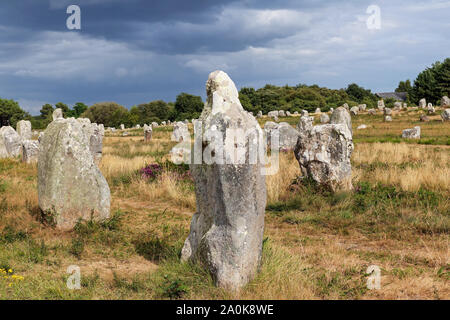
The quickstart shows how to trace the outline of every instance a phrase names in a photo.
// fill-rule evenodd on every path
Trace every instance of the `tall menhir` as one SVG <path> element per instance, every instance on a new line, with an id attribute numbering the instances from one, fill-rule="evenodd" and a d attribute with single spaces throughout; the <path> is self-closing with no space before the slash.
<path id="1" fill-rule="evenodd" d="M 201 124 L 201 141 L 203 156 L 208 152 L 218 160 L 222 155 L 225 161 L 205 162 L 191 164 L 191 170 L 195 183 L 197 203 L 197 211 L 193 217 L 189 236 L 185 242 L 182 252 L 182 259 L 200 263 L 208 269 L 214 278 L 217 286 L 234 291 L 244 286 L 256 275 L 261 260 L 266 200 L 266 192 L 265 177 L 261 174 L 262 164 L 259 159 L 252 161 L 252 151 L 261 140 L 253 137 L 245 139 L 243 145 L 245 152 L 244 159 L 238 162 L 228 161 L 233 151 L 227 148 L 226 137 L 236 131 L 245 132 L 252 132 L 262 137 L 262 131 L 254 117 L 243 109 L 238 97 L 238 92 L 233 82 L 226 73 L 218 70 L 209 75 L 207 83 L 207 102 L 199 120 Z M 211 140 L 207 137 L 214 131 L 216 137 L 223 138 Z"/>

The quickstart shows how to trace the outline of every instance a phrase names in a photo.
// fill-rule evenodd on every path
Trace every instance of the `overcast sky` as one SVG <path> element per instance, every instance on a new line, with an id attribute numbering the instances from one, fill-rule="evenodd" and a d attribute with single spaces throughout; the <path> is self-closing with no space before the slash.
<path id="1" fill-rule="evenodd" d="M 89 105 L 101 101 L 115 101 L 127 107 L 158 99 L 174 101 L 178 93 L 185 92 L 205 96 L 205 82 L 209 73 L 219 68 L 228 73 L 239 88 L 245 86 L 261 87 L 268 83 L 277 85 L 316 84 L 339 89 L 355 82 L 375 92 L 393 91 L 400 80 L 414 79 L 419 72 L 434 62 L 450 56 L 450 1 L 434 0 L 396 0 L 384 1 L 344 0 L 252 0 L 236 1 L 214 0 L 126 0 L 1 0 L 0 5 L 0 98 L 16 99 L 24 109 L 34 114 L 38 114 L 42 104 L 62 101 L 70 105 L 80 101 Z M 67 8 L 72 3 L 81 7 L 81 31 L 68 30 L 66 26 Z M 377 5 L 381 10 L 381 29 L 368 29 L 366 21 L 370 15 L 366 12 L 369 5 Z"/>

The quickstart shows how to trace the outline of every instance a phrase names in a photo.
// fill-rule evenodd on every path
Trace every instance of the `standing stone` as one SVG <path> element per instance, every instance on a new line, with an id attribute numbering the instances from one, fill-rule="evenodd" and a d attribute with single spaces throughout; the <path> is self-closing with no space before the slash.
<path id="1" fill-rule="evenodd" d="M 294 115 L 298 115 L 299 113 L 300 112 L 296 111 L 295 110 Z"/>
<path id="2" fill-rule="evenodd" d="M 53 121 L 58 120 L 56 119 L 61 119 L 63 118 L 63 114 L 62 109 L 58 108 L 56 109 L 55 109 L 52 115 Z"/>
<path id="3" fill-rule="evenodd" d="M 395 102 L 394 105 L 394 110 L 398 111 L 402 109 L 402 103 L 400 102 Z"/>
<path id="4" fill-rule="evenodd" d="M 349 113 L 345 108 L 341 107 L 338 107 L 332 114 L 330 119 L 330 123 L 333 124 L 345 124 L 349 130 L 352 135 L 352 126 L 351 117 Z"/>
<path id="5" fill-rule="evenodd" d="M 106 180 L 95 163 L 90 148 L 90 143 L 84 132 L 80 122 L 70 117 L 70 119 L 58 119 L 49 124 L 45 132 L 39 149 L 38 164 L 38 184 L 39 206 L 46 215 L 50 215 L 53 219 L 57 228 L 63 230 L 71 230 L 79 220 L 103 220 L 108 218 L 110 214 L 110 190 Z"/>
<path id="6" fill-rule="evenodd" d="M 420 139 L 421 129 L 419 126 L 417 126 L 411 129 L 407 129 L 403 130 L 402 134 L 402 138 L 411 139 Z"/>
<path id="7" fill-rule="evenodd" d="M 424 98 L 420 100 L 419 103 L 419 108 L 426 108 L 427 102 L 426 104 L 426 99 Z"/>
<path id="8" fill-rule="evenodd" d="M 159 126 L 158 123 L 154 122 L 151 123 L 152 128 L 155 128 Z"/>
<path id="9" fill-rule="evenodd" d="M 0 128 L 0 158 L 14 158 L 19 156 L 21 152 L 22 144 L 22 139 L 18 133 L 10 126 L 5 126 Z"/>
<path id="10" fill-rule="evenodd" d="M 449 107 L 450 105 L 450 98 L 446 96 L 444 96 L 441 100 L 441 106 L 442 108 L 447 107 Z"/>
<path id="11" fill-rule="evenodd" d="M 355 106 L 356 107 L 353 107 L 350 109 L 350 113 L 355 116 L 358 114 L 359 110 L 359 108 Z"/>
<path id="12" fill-rule="evenodd" d="M 291 117 L 292 115 L 290 111 L 286 111 L 286 116 Z"/>
<path id="13" fill-rule="evenodd" d="M 191 170 L 195 183 L 197 202 L 197 210 L 192 219 L 190 233 L 182 250 L 182 259 L 200 263 L 209 269 L 217 286 L 234 291 L 244 286 L 255 277 L 261 260 L 264 228 L 264 218 L 266 202 L 266 189 L 265 178 L 261 173 L 263 166 L 258 158 L 255 162 L 251 162 L 247 147 L 241 164 L 234 162 L 223 164 L 213 163 L 191 164 Z M 234 144 L 225 142 L 229 129 L 235 129 L 254 133 L 245 135 L 245 147 L 253 146 L 262 147 L 258 142 L 262 136 L 262 130 L 254 117 L 245 112 L 238 98 L 238 92 L 232 80 L 223 71 L 217 71 L 210 74 L 207 84 L 207 102 L 201 116 L 203 137 L 200 143 L 204 152 L 220 157 L 225 154 L 226 159 L 235 153 L 227 148 Z M 222 133 L 222 138 L 211 142 L 204 137 L 206 132 Z M 228 152 L 219 152 L 224 145 Z"/>
<path id="14" fill-rule="evenodd" d="M 321 109 L 320 108 L 316 108 L 315 112 L 316 114 L 320 114 L 321 113 Z"/>
<path id="15" fill-rule="evenodd" d="M 334 112 L 334 108 L 330 108 L 330 113 L 333 113 Z"/>
<path id="16" fill-rule="evenodd" d="M 329 123 L 330 119 L 330 117 L 325 113 L 324 113 L 320 115 L 320 122 L 323 124 Z"/>
<path id="17" fill-rule="evenodd" d="M 351 173 L 351 165 L 350 160 L 354 147 L 352 139 L 352 135 L 345 123 L 339 124 L 326 124 L 316 126 L 300 135 L 294 152 L 302 172 L 303 178 L 309 177 L 319 185 L 323 186 L 334 192 L 341 190 L 352 190 Z M 346 111 L 342 106 L 341 108 Z"/>
<path id="18" fill-rule="evenodd" d="M 182 142 L 185 141 L 189 141 L 190 139 L 190 135 L 187 124 L 186 124 L 182 122 L 175 122 L 173 128 L 174 126 L 174 129 L 172 135 L 172 141 Z"/>
<path id="19" fill-rule="evenodd" d="M 300 135 L 304 135 L 308 132 L 312 130 L 314 121 L 314 117 L 305 116 L 301 116 L 299 122 L 297 125 L 297 131 L 298 131 Z"/>
<path id="20" fill-rule="evenodd" d="M 271 144 L 271 139 L 274 135 L 274 131 L 278 129 L 279 144 L 279 148 L 284 151 L 288 150 L 292 150 L 295 148 L 299 134 L 299 132 L 286 122 L 277 123 L 269 121 L 264 125 L 264 131 L 266 135 L 267 139 L 267 143 L 270 148 Z"/>
<path id="21" fill-rule="evenodd" d="M 366 110 L 367 105 L 365 104 L 362 104 L 358 105 L 359 112 L 360 111 L 362 112 Z"/>
<path id="22" fill-rule="evenodd" d="M 163 126 L 166 126 L 166 124 L 167 126 L 166 121 L 164 121 L 160 124 Z"/>
<path id="23" fill-rule="evenodd" d="M 307 110 L 302 110 L 301 112 L 301 116 L 309 116 L 309 114 Z"/>
<path id="24" fill-rule="evenodd" d="M 377 104 L 379 110 L 382 111 L 385 107 L 384 100 L 379 100 Z"/>
<path id="25" fill-rule="evenodd" d="M 90 148 L 94 161 L 97 165 L 99 164 L 102 158 L 103 141 L 104 135 L 104 125 L 102 124 L 99 125 L 95 123 L 91 125 L 92 131 L 91 135 L 88 137 L 90 142 Z"/>
<path id="26" fill-rule="evenodd" d="M 407 103 L 403 103 L 403 108 L 405 109 L 409 108 L 408 107 Z"/>
<path id="27" fill-rule="evenodd" d="M 17 132 L 21 137 L 24 140 L 31 140 L 32 136 L 32 126 L 30 121 L 22 120 L 20 120 L 17 124 L 16 129 L 17 127 Z"/>
<path id="28" fill-rule="evenodd" d="M 278 112 L 278 116 L 281 117 L 285 117 L 286 115 L 284 110 L 279 110 Z"/>
<path id="29" fill-rule="evenodd" d="M 427 107 L 427 111 L 430 115 L 431 114 L 435 113 L 435 109 L 432 105 Z"/>
<path id="30" fill-rule="evenodd" d="M 125 125 L 123 124 L 121 124 L 120 127 L 121 130 L 125 130 Z"/>
<path id="31" fill-rule="evenodd" d="M 262 111 L 260 111 L 257 113 L 257 117 L 259 118 L 262 118 L 263 114 Z"/>
<path id="32" fill-rule="evenodd" d="M 269 113 L 268 111 L 268 116 L 272 118 L 278 117 L 279 114 L 278 111 L 270 111 Z"/>
<path id="33" fill-rule="evenodd" d="M 27 163 L 37 163 L 38 159 L 39 149 L 39 141 L 33 140 L 24 140 L 22 143 L 22 162 Z"/>
<path id="34" fill-rule="evenodd" d="M 445 121 L 450 121 L 450 109 L 445 109 L 441 115 L 442 120 Z"/>
<path id="35" fill-rule="evenodd" d="M 374 109 L 369 109 L 368 112 L 369 115 L 375 115 L 376 114 L 376 110 Z"/>
<path id="36" fill-rule="evenodd" d="M 384 108 L 384 114 L 387 115 L 391 115 L 392 114 L 392 110 L 389 108 Z"/>
<path id="37" fill-rule="evenodd" d="M 146 124 L 144 124 L 144 129 L 143 127 L 144 133 L 144 141 L 146 142 L 150 142 L 152 138 L 152 131 L 153 131 L 151 126 L 149 126 Z"/>
<path id="38" fill-rule="evenodd" d="M 385 115 L 384 117 L 384 121 L 387 122 L 392 122 L 392 117 L 388 115 Z"/>

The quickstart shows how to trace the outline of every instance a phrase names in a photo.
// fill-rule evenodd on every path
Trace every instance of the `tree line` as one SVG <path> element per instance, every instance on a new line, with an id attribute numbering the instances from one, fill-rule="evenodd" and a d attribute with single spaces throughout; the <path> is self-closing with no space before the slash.
<path id="1" fill-rule="evenodd" d="M 24 119 L 31 121 L 34 129 L 44 129 L 52 120 L 52 113 L 57 108 L 61 108 L 65 117 L 85 117 L 96 123 L 101 123 L 108 127 L 119 127 L 121 123 L 128 127 L 170 120 L 175 121 L 198 118 L 203 108 L 204 104 L 201 97 L 182 92 L 176 98 L 175 102 L 166 102 L 162 100 L 158 100 L 133 106 L 129 109 L 114 102 L 100 102 L 89 107 L 80 101 L 71 107 L 61 102 L 54 105 L 48 104 L 43 105 L 38 116 L 33 116 L 21 109 L 18 103 L 12 100 L 0 99 L 0 126 L 11 125 L 15 127 L 17 121 Z M 342 89 L 331 89 L 314 85 L 299 84 L 295 86 L 276 86 L 268 84 L 264 87 L 259 89 L 244 86 L 239 92 L 239 97 L 244 109 L 255 114 L 261 110 L 265 115 L 270 111 L 276 110 L 295 111 L 307 110 L 311 112 L 318 108 L 324 111 L 340 106 L 346 103 L 351 107 L 360 104 L 366 104 L 368 108 L 375 108 L 379 98 L 369 90 L 353 83 Z M 420 73 L 412 85 L 410 80 L 401 81 L 396 92 L 407 92 L 409 102 L 417 104 L 420 99 L 425 98 L 434 104 L 439 104 L 443 95 L 450 96 L 450 57 L 441 62 L 437 62 Z M 394 99 L 385 100 L 387 106 L 393 105 Z"/>
<path id="2" fill-rule="evenodd" d="M 450 58 L 446 58 L 443 62 L 435 62 L 432 66 L 427 68 L 419 74 L 413 83 L 408 79 L 400 82 L 395 92 L 406 92 L 408 95 L 408 100 L 412 102 L 417 103 L 420 99 L 424 98 L 435 105 L 440 105 L 440 101 L 443 96 L 450 96 Z"/>

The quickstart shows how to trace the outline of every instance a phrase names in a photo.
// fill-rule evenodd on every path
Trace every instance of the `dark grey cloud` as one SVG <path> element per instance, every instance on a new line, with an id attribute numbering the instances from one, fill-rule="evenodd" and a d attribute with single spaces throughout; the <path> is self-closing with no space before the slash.
<path id="1" fill-rule="evenodd" d="M 17 0 L 0 2 L 0 97 L 17 99 L 24 108 L 36 114 L 44 102 L 54 103 L 61 101 L 71 104 L 80 101 L 87 103 L 110 100 L 129 106 L 156 99 L 174 100 L 179 92 L 188 92 L 204 95 L 204 85 L 209 72 L 219 68 L 228 72 L 238 86 L 262 86 L 269 82 L 277 85 L 304 83 L 340 88 L 352 82 L 357 82 L 375 91 L 392 91 L 400 80 L 412 78 L 425 67 L 448 56 L 450 45 L 448 33 L 450 23 L 447 18 L 450 7 L 450 1 L 440 0 L 381 0 L 373 1 L 381 7 L 382 26 L 380 30 L 368 30 L 366 26 L 367 15 L 366 10 L 372 1 L 350 0 L 345 1 L 305 0 L 246 0 L 242 1 L 206 0 L 179 1 L 107 0 Z M 71 4 L 79 4 L 82 11 L 82 31 L 70 31 L 66 29 L 66 7 Z"/>

